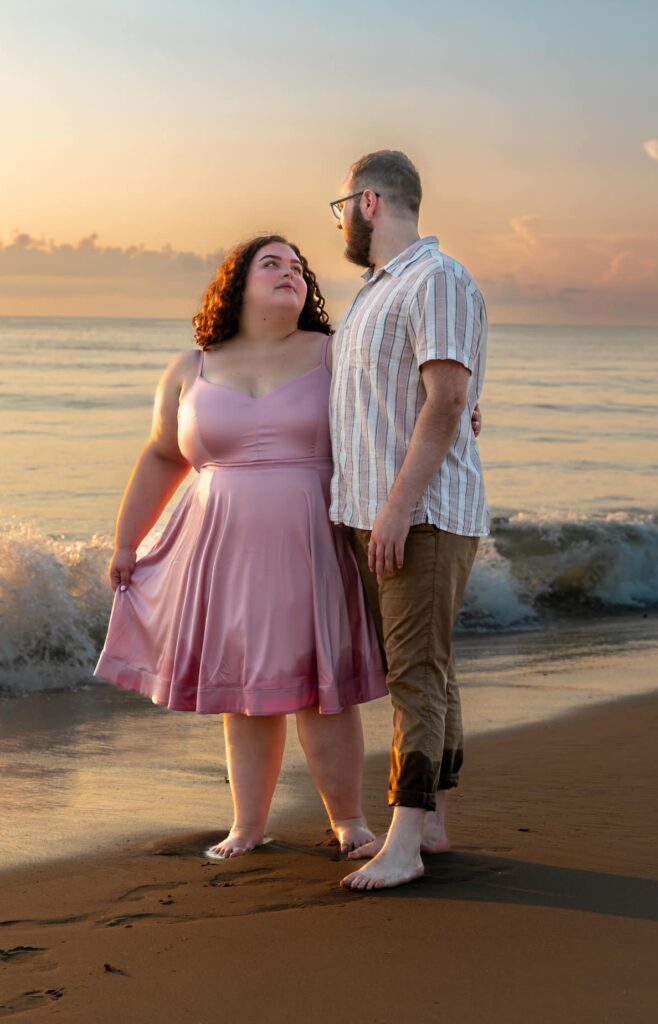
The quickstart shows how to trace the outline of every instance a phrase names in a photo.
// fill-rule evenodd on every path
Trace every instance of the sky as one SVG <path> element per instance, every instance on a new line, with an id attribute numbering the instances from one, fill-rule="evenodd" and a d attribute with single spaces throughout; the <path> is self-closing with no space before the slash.
<path id="1" fill-rule="evenodd" d="M 424 191 L 420 233 L 438 235 L 442 249 L 465 264 L 478 280 L 494 323 L 658 324 L 658 4 L 653 0 L 553 2 L 549 5 L 487 0 L 458 4 L 434 0 L 337 0 L 331 5 L 259 0 L 112 0 L 4 0 L 0 6 L 0 315 L 192 317 L 224 251 L 255 232 L 279 230 L 300 245 L 317 274 L 335 317 L 359 286 L 359 270 L 343 260 L 343 245 L 329 209 L 352 160 L 379 148 L 403 149 L 420 169 Z"/>

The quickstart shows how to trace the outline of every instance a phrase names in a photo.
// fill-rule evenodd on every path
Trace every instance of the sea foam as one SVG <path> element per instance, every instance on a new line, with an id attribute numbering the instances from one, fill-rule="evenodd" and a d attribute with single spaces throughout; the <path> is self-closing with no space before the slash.
<path id="1" fill-rule="evenodd" d="M 482 540 L 457 625 L 459 631 L 495 632 L 528 627 L 540 628 L 558 616 L 658 606 L 658 516 L 617 513 L 597 516 L 518 515 L 494 518 L 491 537 Z M 48 689 L 73 687 L 91 682 L 91 674 L 103 642 L 113 598 L 105 575 L 113 544 L 109 536 L 95 536 L 84 542 L 52 538 L 29 526 L 16 524 L 0 529 L 0 690 L 13 693 L 28 693 Z M 142 550 L 149 548 L 155 539 L 154 533 L 143 542 Z"/>
<path id="2" fill-rule="evenodd" d="M 109 616 L 112 595 L 104 577 L 112 546 L 110 537 L 93 537 L 88 541 L 72 542 L 54 539 L 29 526 L 18 524 L 0 530 L 0 689 L 26 693 L 53 688 L 66 688 L 88 682 L 100 647 Z"/>

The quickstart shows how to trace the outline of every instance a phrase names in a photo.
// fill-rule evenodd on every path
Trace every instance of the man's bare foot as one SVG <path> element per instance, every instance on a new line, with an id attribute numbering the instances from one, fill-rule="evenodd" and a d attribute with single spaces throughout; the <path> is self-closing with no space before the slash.
<path id="1" fill-rule="evenodd" d="M 369 890 L 394 887 L 411 882 L 423 875 L 424 869 L 420 853 L 420 847 L 425 816 L 426 812 L 421 808 L 401 806 L 395 806 L 390 828 L 384 845 L 368 864 L 344 878 L 341 883 L 344 887 L 355 890 Z"/>
<path id="2" fill-rule="evenodd" d="M 437 812 L 427 812 L 424 824 L 421 845 L 421 853 L 430 854 L 444 853 L 450 850 L 450 843 L 447 834 L 445 824 L 445 816 Z"/>
<path id="3" fill-rule="evenodd" d="M 427 854 L 437 854 L 447 852 L 450 848 L 446 827 L 446 814 L 447 792 L 444 788 L 436 793 L 436 807 L 434 811 L 428 811 L 424 819 L 421 846 L 421 852 Z"/>
<path id="4" fill-rule="evenodd" d="M 394 887 L 411 882 L 425 874 L 422 861 L 418 853 L 389 847 L 380 851 L 368 864 L 347 876 L 341 882 L 341 886 L 354 890 L 369 890 Z"/>
<path id="5" fill-rule="evenodd" d="M 426 854 L 436 854 L 449 851 L 450 845 L 445 826 L 445 805 L 443 799 L 435 812 L 426 812 L 423 828 L 420 852 Z M 348 858 L 353 860 L 368 859 L 375 857 L 383 847 L 387 836 L 383 835 L 352 849 L 348 854 Z"/>
<path id="6" fill-rule="evenodd" d="M 236 858 L 249 852 L 267 841 L 262 830 L 235 827 L 234 825 L 225 840 L 207 849 L 204 853 L 204 857 L 211 860 L 223 860 Z"/>
<path id="7" fill-rule="evenodd" d="M 444 830 L 426 829 L 424 827 L 420 852 L 426 854 L 435 854 L 450 851 L 450 842 Z M 353 860 L 370 859 L 376 856 L 384 846 L 386 835 L 382 835 L 358 847 L 352 849 L 348 854 L 348 858 Z"/>
<path id="8" fill-rule="evenodd" d="M 332 829 L 336 838 L 340 842 L 341 853 L 347 853 L 368 844 L 376 838 L 369 828 L 366 819 L 362 817 L 331 821 Z"/>

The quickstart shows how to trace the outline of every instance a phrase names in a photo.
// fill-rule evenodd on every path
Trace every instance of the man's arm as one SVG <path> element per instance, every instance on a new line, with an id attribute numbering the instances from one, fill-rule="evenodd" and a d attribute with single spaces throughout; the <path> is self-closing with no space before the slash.
<path id="1" fill-rule="evenodd" d="M 395 566 L 402 568 L 405 542 L 409 531 L 411 512 L 444 461 L 457 433 L 461 415 L 466 405 L 470 373 L 464 365 L 456 361 L 435 359 L 424 363 L 420 368 L 427 397 L 418 417 L 406 455 L 386 503 L 377 516 L 373 526 L 368 552 L 370 570 L 376 572 L 378 580 L 393 573 Z"/>

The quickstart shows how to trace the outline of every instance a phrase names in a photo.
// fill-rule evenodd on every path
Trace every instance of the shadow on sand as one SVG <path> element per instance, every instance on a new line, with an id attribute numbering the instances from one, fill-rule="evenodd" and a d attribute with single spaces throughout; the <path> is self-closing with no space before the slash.
<path id="1" fill-rule="evenodd" d="M 425 899 L 436 898 L 549 907 L 654 921 L 658 920 L 658 882 L 652 880 L 537 864 L 456 850 L 452 852 L 425 859 L 426 876 L 411 887 L 414 896 Z M 391 890 L 390 895 L 405 894 L 405 889 Z"/>
<path id="2" fill-rule="evenodd" d="M 245 898 L 251 885 L 259 889 L 262 903 L 264 882 L 278 909 L 285 904 L 286 893 L 304 891 L 304 905 L 329 905 L 361 898 L 443 899 L 554 908 L 652 921 L 658 920 L 658 881 L 576 869 L 563 868 L 461 850 L 425 858 L 426 874 L 416 882 L 394 889 L 363 893 L 346 890 L 337 886 L 341 877 L 356 867 L 356 863 L 340 856 L 334 843 L 326 839 L 318 843 L 274 841 L 244 857 L 211 866 L 218 870 L 217 879 L 231 880 L 242 888 Z M 217 832 L 173 837 L 149 844 L 145 852 L 159 856 L 179 858 L 198 857 L 205 846 L 221 837 Z"/>

